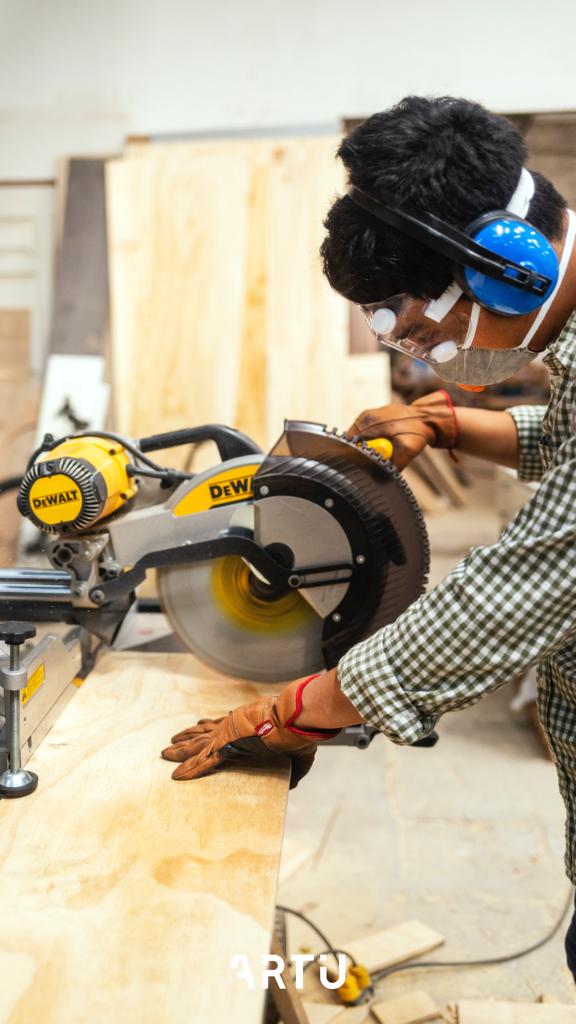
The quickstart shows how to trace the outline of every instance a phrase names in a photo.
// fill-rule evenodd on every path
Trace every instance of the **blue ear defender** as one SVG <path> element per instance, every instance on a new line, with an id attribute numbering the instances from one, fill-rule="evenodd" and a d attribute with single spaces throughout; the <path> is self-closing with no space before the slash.
<path id="1" fill-rule="evenodd" d="M 466 234 L 487 251 L 506 260 L 508 266 L 502 279 L 496 279 L 464 264 L 455 265 L 455 276 L 464 291 L 475 301 L 492 312 L 506 316 L 524 315 L 535 311 L 543 305 L 555 288 L 559 273 L 559 263 L 557 255 L 547 238 L 539 231 L 524 220 L 506 211 L 496 211 L 484 215 L 472 223 L 466 230 Z M 519 289 L 513 284 L 516 273 L 513 264 L 549 279 L 549 284 L 541 294 Z"/>
<path id="2" fill-rule="evenodd" d="M 412 214 L 385 204 L 355 186 L 348 189 L 348 197 L 372 216 L 407 236 L 441 254 L 452 263 L 455 279 L 469 297 L 491 312 L 506 316 L 526 315 L 540 308 L 554 291 L 559 275 L 559 259 L 547 238 L 525 220 L 506 210 L 493 211 L 480 216 L 464 231 L 429 213 Z"/>

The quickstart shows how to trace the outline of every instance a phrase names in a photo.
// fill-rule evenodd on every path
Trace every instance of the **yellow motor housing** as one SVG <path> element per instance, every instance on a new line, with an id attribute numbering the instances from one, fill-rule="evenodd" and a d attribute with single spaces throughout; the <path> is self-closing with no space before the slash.
<path id="1" fill-rule="evenodd" d="M 82 436 L 67 439 L 48 452 L 44 452 L 28 470 L 23 478 L 17 499 L 20 513 L 44 531 L 68 533 L 83 530 L 118 510 L 137 493 L 136 483 L 127 473 L 129 457 L 120 442 L 97 436 Z"/>

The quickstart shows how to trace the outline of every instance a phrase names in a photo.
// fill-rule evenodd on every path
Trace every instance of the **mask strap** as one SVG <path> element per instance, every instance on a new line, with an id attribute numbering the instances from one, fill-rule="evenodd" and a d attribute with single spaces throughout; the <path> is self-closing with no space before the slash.
<path id="1" fill-rule="evenodd" d="M 462 350 L 471 348 L 474 340 L 479 318 L 482 308 L 478 303 L 474 302 L 472 306 L 468 327 L 465 339 L 461 347 Z"/>
<path id="2" fill-rule="evenodd" d="M 576 216 L 572 210 L 568 210 L 568 226 L 561 258 L 559 265 L 559 272 L 557 281 L 554 289 L 546 301 L 540 308 L 537 316 L 530 328 L 519 348 L 526 348 L 529 344 L 546 315 L 559 290 L 567 268 L 572 252 L 576 235 Z"/>

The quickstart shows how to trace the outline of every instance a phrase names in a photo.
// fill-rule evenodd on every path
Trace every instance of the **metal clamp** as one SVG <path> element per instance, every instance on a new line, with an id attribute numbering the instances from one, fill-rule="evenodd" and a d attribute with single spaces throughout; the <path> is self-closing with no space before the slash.
<path id="1" fill-rule="evenodd" d="M 25 796 L 35 791 L 38 784 L 38 776 L 34 773 L 22 768 L 20 746 L 20 692 L 26 685 L 28 677 L 27 669 L 21 667 L 20 648 L 23 643 L 36 635 L 36 628 L 30 623 L 13 621 L 0 625 L 0 640 L 9 646 L 10 654 L 9 668 L 0 667 L 0 684 L 4 689 L 5 716 L 8 745 L 8 767 L 0 777 L 0 797 L 13 798 Z"/>

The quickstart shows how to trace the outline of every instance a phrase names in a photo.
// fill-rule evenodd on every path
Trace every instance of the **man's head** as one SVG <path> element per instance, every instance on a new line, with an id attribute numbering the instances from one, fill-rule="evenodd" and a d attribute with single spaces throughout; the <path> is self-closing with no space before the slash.
<path id="1" fill-rule="evenodd" d="M 392 203 L 409 213 L 429 212 L 462 229 L 487 211 L 505 208 L 516 188 L 526 156 L 525 144 L 511 123 L 470 101 L 450 97 L 430 98 L 413 96 L 404 98 L 397 106 L 369 118 L 345 138 L 337 151 L 349 174 L 349 183 L 385 203 Z M 328 233 L 321 250 L 324 271 L 333 288 L 354 303 L 372 303 L 403 292 L 428 298 L 437 298 L 452 280 L 451 264 L 432 250 L 411 240 L 377 221 L 345 195 L 332 204 L 325 223 Z M 553 242 L 561 236 L 565 202 L 547 179 L 532 171 L 536 188 L 526 219 Z"/>

